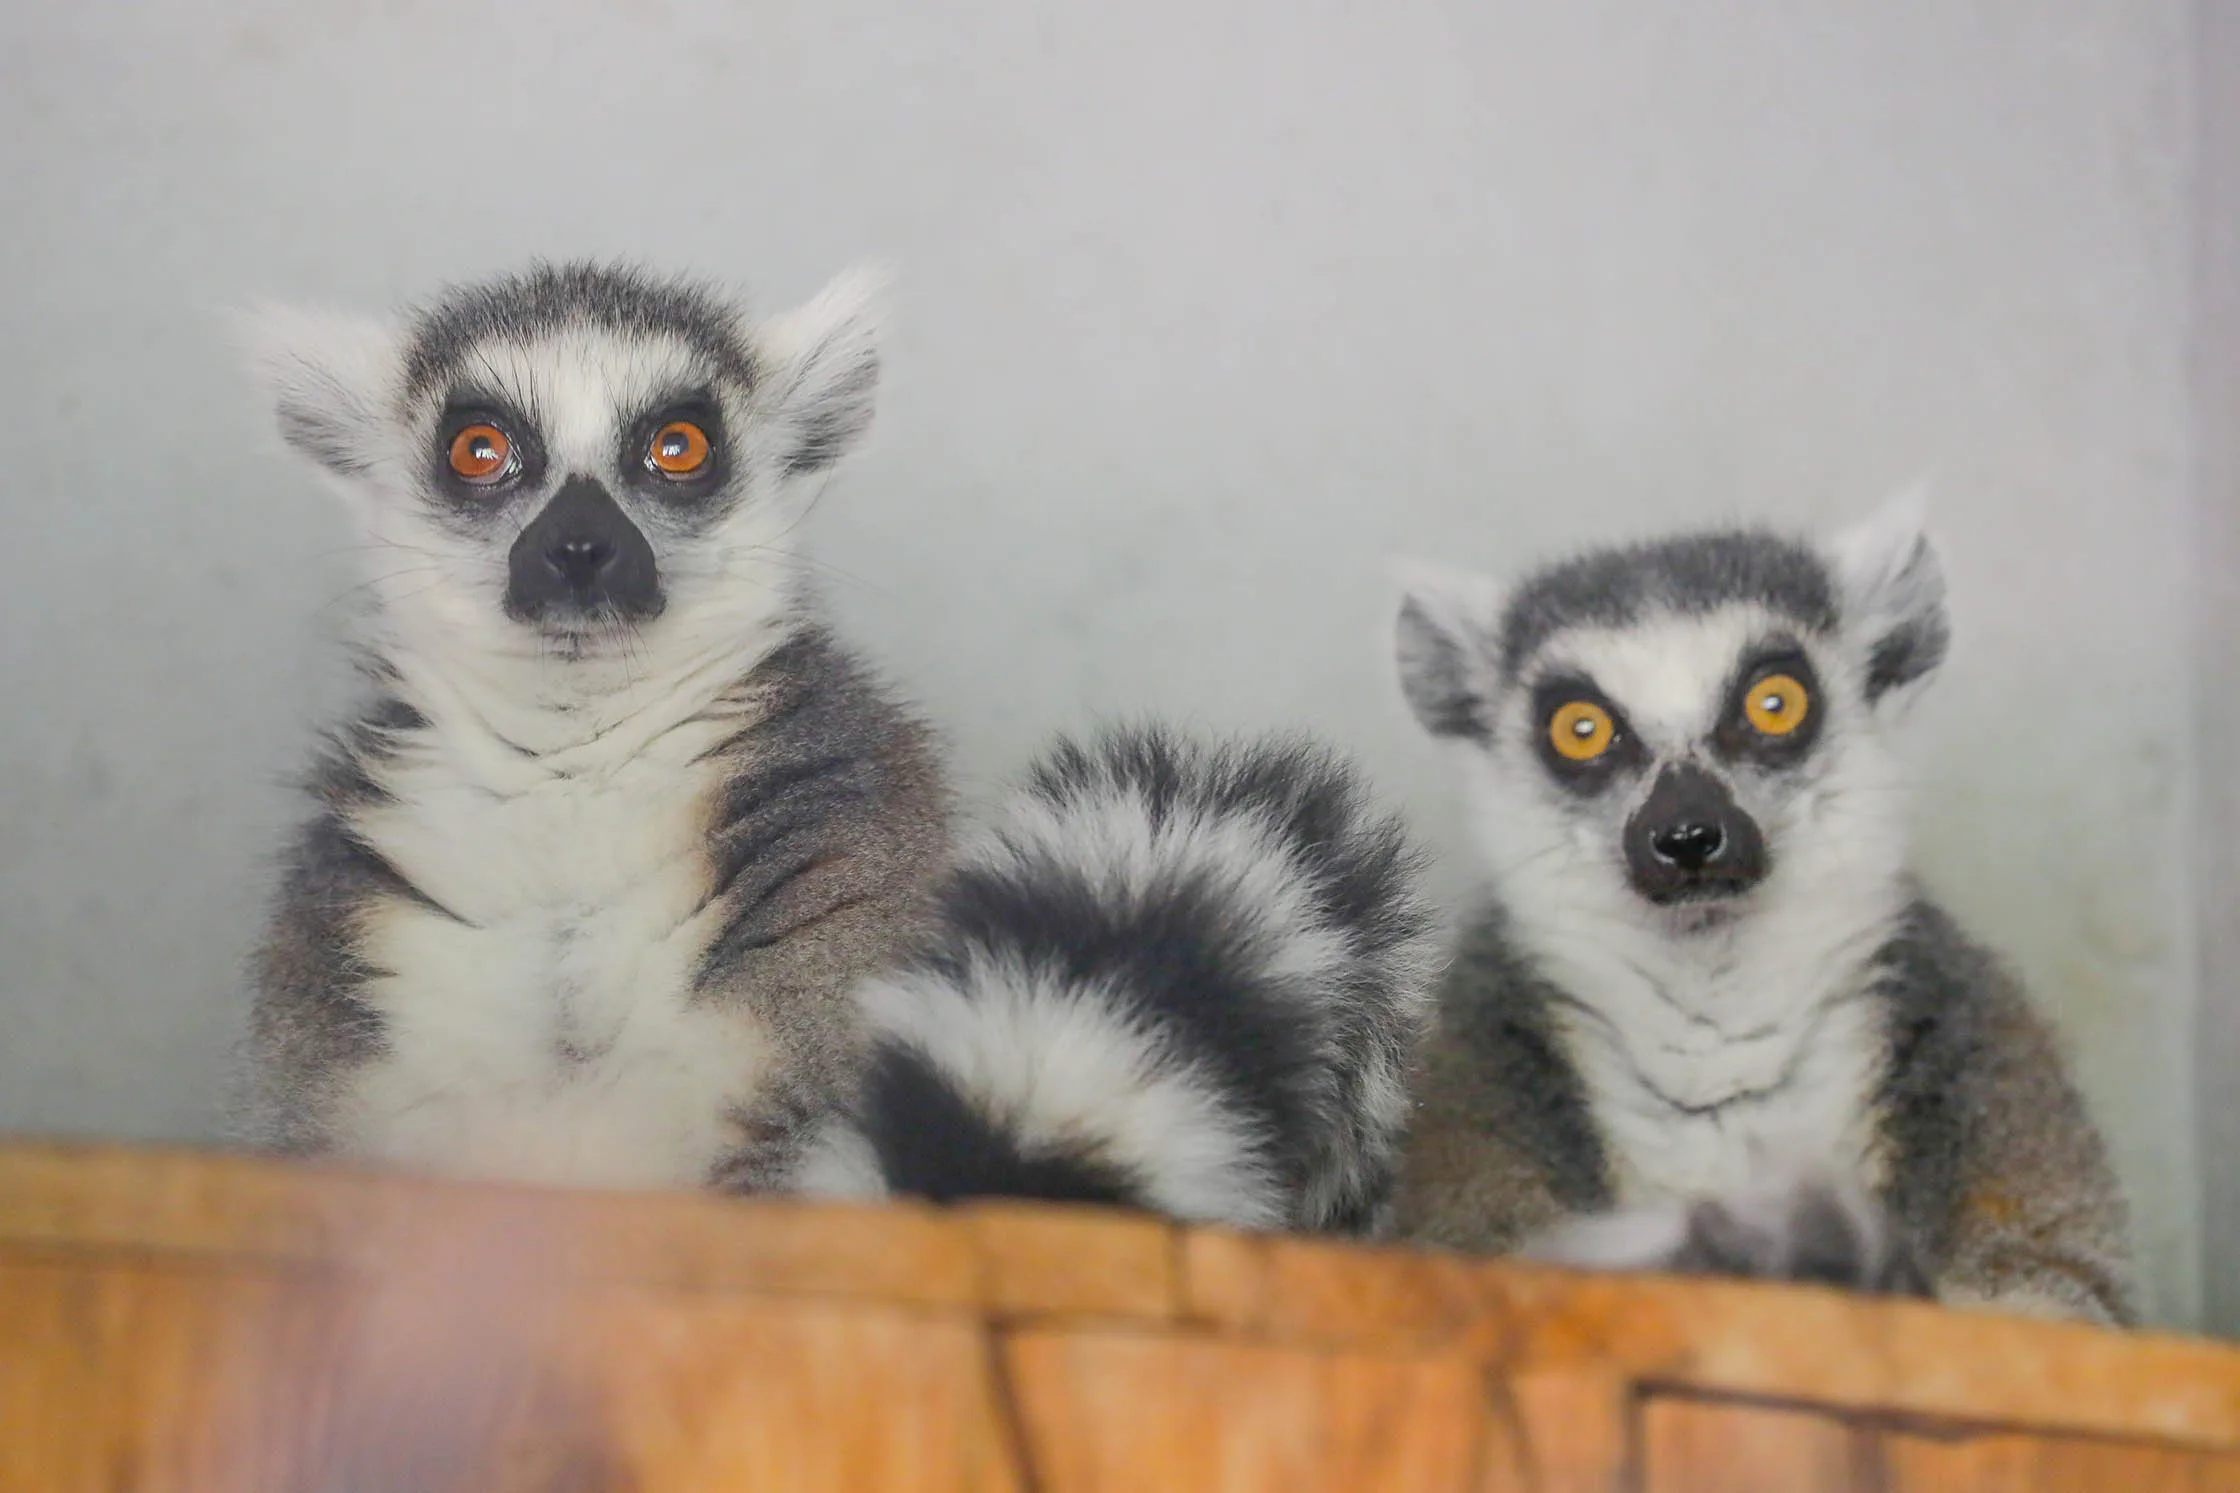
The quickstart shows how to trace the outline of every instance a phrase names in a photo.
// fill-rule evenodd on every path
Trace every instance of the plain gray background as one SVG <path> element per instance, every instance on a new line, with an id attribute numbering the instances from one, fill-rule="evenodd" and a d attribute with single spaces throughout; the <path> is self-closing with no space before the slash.
<path id="1" fill-rule="evenodd" d="M 2197 40 L 2234 41 L 2228 4 L 2179 0 L 1724 0 L 1681 6 L 1625 0 L 1135 0 L 1125 5 L 868 0 L 7 4 L 0 30 L 0 513 L 0 1126 L 152 1137 L 208 1136 L 272 849 L 292 810 L 281 784 L 345 685 L 338 646 L 354 571 L 340 511 L 282 454 L 220 331 L 225 305 L 272 295 L 375 308 L 539 255 L 621 254 L 730 279 L 774 310 L 867 255 L 900 267 L 891 376 L 873 445 L 828 491 L 814 526 L 845 620 L 946 726 L 975 788 L 1094 711 L 1157 710 L 1214 725 L 1311 724 L 1359 751 L 1466 880 L 1450 782 L 1388 683 L 1386 556 L 1410 551 L 1510 571 L 1575 543 L 1726 516 L 1833 526 L 1927 474 L 1956 597 L 1958 653 L 1914 724 L 1920 863 L 1969 923 L 2015 958 L 2064 1027 L 2133 1193 L 2159 1316 L 2201 1319 L 2206 1191 L 2235 1250 L 2217 1048 L 2231 1033 L 2230 872 L 2196 805 L 2235 823 L 2217 714 L 2234 674 L 2202 575 L 2236 554 L 2210 378 L 2229 363 L 2231 286 L 2210 272 L 2207 168 L 2240 160 L 2229 111 L 2197 106 Z"/>

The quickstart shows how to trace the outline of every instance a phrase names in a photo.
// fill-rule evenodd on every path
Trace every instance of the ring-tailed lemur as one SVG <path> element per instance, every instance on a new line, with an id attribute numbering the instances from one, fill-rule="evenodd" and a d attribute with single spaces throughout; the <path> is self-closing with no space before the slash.
<path id="1" fill-rule="evenodd" d="M 1827 545 L 1753 531 L 1703 533 L 1588 554 L 1503 589 L 1478 578 L 1416 571 L 1398 617 L 1398 667 L 1405 695 L 1425 729 L 1459 748 L 1492 893 L 1449 974 L 1402 1189 L 1402 1229 L 1427 1241 L 1491 1250 L 1535 1242 L 1575 1261 L 1840 1279 L 1902 1289 L 1924 1277 L 1940 1297 L 2121 1321 L 2134 1310 L 2124 1206 L 2105 1153 L 2044 1023 L 2003 968 L 1964 935 L 1911 878 L 1888 724 L 1948 648 L 1943 576 L 1910 499 Z"/>
<path id="2" fill-rule="evenodd" d="M 579 1183 L 773 1185 L 789 1172 L 859 1050 L 848 990 L 909 932 L 946 847 L 947 792 L 930 736 L 829 634 L 801 586 L 790 537 L 814 485 L 869 422 L 878 360 L 866 284 L 840 282 L 799 313 L 760 326 L 702 287 L 574 263 L 456 290 L 397 325 L 275 311 L 252 324 L 284 436 L 343 489 L 370 565 L 371 620 L 361 640 L 372 695 L 311 773 L 316 812 L 295 842 L 258 966 L 250 1042 L 253 1139 L 284 1150 L 337 1152 L 444 1172 Z"/>
<path id="3" fill-rule="evenodd" d="M 1269 742 L 1210 750 L 1129 732 L 1051 756 L 989 845 L 925 895 L 944 863 L 947 797 L 928 737 L 827 634 L 789 562 L 805 484 L 832 464 L 869 420 L 877 356 L 861 287 L 837 286 L 804 311 L 761 328 L 702 288 L 573 264 L 452 292 L 399 327 L 274 313 L 257 326 L 284 433 L 345 490 L 371 556 L 370 704 L 340 731 L 311 776 L 318 811 L 297 840 L 259 966 L 251 1040 L 254 1139 L 464 1174 L 607 1184 L 787 1185 L 804 1166 L 813 1135 L 884 1161 L 870 1184 L 932 1194 L 1088 1195 L 1237 1223 L 1351 1227 L 1373 1220 L 1390 1193 L 1408 1062 L 1429 1012 L 1427 920 L 1396 824 L 1368 816 L 1349 771 L 1315 749 Z M 835 1107 L 860 1095 L 861 1133 L 833 1123 Z"/>
<path id="4" fill-rule="evenodd" d="M 899 966 L 862 990 L 873 1046 L 858 1099 L 802 1179 L 811 1190 L 955 1197 L 988 1194 L 1128 1203 L 1191 1219 L 1264 1227 L 1373 1232 L 1387 1216 L 1413 1065 L 1430 1018 L 1436 961 L 1433 919 L 1416 889 L 1418 862 L 1394 820 L 1373 815 L 1350 771 L 1322 749 L 1287 739 L 1204 747 L 1155 731 L 1123 731 L 1049 753 L 939 889 L 936 923 Z"/>

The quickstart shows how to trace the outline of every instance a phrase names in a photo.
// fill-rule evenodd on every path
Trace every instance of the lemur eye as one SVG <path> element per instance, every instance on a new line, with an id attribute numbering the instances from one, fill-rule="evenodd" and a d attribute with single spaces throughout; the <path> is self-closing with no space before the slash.
<path id="1" fill-rule="evenodd" d="M 1769 736 L 1787 735 L 1802 726 L 1810 707 L 1810 696 L 1804 685 L 1789 674 L 1772 674 L 1758 681 L 1751 688 L 1744 702 L 1745 715 L 1755 729 Z"/>
<path id="2" fill-rule="evenodd" d="M 452 439 L 449 450 L 449 462 L 454 473 L 466 482 L 477 485 L 493 485 L 511 474 L 515 465 L 512 444 L 504 432 L 494 425 L 479 422 L 463 428 Z"/>
<path id="3" fill-rule="evenodd" d="M 700 426 L 690 421 L 676 420 L 663 425 L 653 436 L 646 455 L 647 464 L 659 472 L 669 477 L 687 477 L 699 471 L 707 464 L 710 449 L 708 437 Z"/>
<path id="4" fill-rule="evenodd" d="M 1574 699 L 1558 707 L 1550 718 L 1549 730 L 1551 743 L 1560 757 L 1579 762 L 1593 761 L 1607 751 L 1615 738 L 1615 723 L 1607 709 L 1590 701 Z"/>

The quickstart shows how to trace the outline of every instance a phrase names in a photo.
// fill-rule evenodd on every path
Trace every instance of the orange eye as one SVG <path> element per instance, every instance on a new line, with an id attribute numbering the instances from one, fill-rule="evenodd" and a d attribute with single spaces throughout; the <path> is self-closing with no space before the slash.
<path id="1" fill-rule="evenodd" d="M 503 431 L 490 423 L 468 425 L 453 437 L 449 451 L 449 462 L 454 473 L 469 483 L 486 486 L 500 481 L 513 470 L 512 444 Z"/>
<path id="2" fill-rule="evenodd" d="M 656 432 L 649 446 L 646 459 L 653 468 L 666 475 L 674 477 L 690 476 L 705 467 L 709 456 L 709 441 L 703 429 L 692 421 L 678 420 L 667 423 Z"/>
<path id="3" fill-rule="evenodd" d="M 1615 736 L 1615 723 L 1607 709 L 1590 701 L 1572 700 L 1558 707 L 1550 719 L 1549 730 L 1551 744 L 1559 755 L 1572 761 L 1587 762 L 1598 758 L 1610 748 Z"/>
<path id="4" fill-rule="evenodd" d="M 1744 704 L 1745 715 L 1754 728 L 1767 736 L 1784 736 L 1798 729 L 1806 719 L 1810 706 L 1810 696 L 1804 685 L 1795 677 L 1785 674 L 1774 674 L 1761 679 L 1751 687 Z"/>

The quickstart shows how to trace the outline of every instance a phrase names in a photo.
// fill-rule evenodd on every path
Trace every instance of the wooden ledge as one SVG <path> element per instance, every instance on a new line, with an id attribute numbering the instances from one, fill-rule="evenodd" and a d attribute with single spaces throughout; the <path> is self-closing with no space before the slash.
<path id="1" fill-rule="evenodd" d="M 1432 1253 L 1192 1228 L 1106 1211 L 995 1204 L 945 1209 L 473 1186 L 229 1156 L 51 1144 L 0 1146 L 0 1489 L 299 1487 L 306 1468 L 375 1459 L 390 1487 L 1214 1489 L 2031 1488 L 2056 1467 L 2063 1487 L 2240 1489 L 2240 1350 L 2166 1334 L 2125 1334 L 1797 1288 L 1582 1274 Z M 394 1468 L 406 1445 L 457 1465 Z"/>

